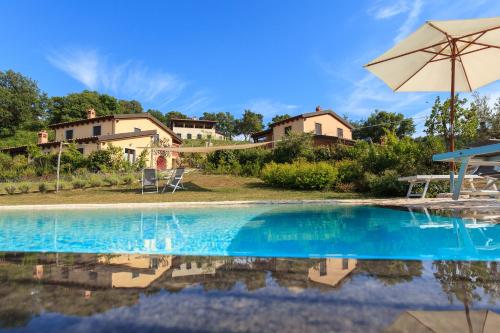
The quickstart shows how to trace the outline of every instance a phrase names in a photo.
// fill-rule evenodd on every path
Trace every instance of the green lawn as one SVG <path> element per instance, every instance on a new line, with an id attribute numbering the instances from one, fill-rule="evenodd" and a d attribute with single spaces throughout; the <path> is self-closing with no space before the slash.
<path id="1" fill-rule="evenodd" d="M 58 193 L 50 192 L 44 194 L 40 193 L 17 194 L 9 195 L 2 191 L 0 198 L 0 205 L 43 204 L 88 203 L 115 203 L 138 202 L 178 202 L 201 201 L 274 200 L 336 199 L 362 198 L 361 194 L 353 193 L 338 193 L 326 191 L 305 191 L 276 189 L 265 186 L 260 179 L 229 176 L 225 175 L 205 175 L 196 173 L 187 175 L 185 181 L 186 190 L 180 190 L 173 194 L 149 194 L 141 195 L 139 186 L 130 186 L 91 188 L 75 190 L 64 190 Z"/>

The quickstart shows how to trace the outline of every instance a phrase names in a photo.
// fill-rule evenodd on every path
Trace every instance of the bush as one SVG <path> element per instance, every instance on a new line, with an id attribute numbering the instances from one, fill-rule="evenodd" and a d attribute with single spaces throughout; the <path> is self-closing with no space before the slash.
<path id="1" fill-rule="evenodd" d="M 104 183 L 105 183 L 109 186 L 114 186 L 118 185 L 120 181 L 118 177 L 115 175 L 107 175 L 104 179 Z"/>
<path id="2" fill-rule="evenodd" d="M 16 190 L 16 186 L 12 184 L 5 186 L 5 191 L 10 195 L 11 195 L 15 194 Z"/>
<path id="3" fill-rule="evenodd" d="M 122 179 L 122 181 L 125 185 L 129 186 L 133 184 L 135 182 L 136 178 L 134 175 L 130 174 L 129 175 L 125 175 Z"/>
<path id="4" fill-rule="evenodd" d="M 355 192 L 357 188 L 354 183 L 338 183 L 335 185 L 335 189 L 337 192 L 344 193 L 348 193 Z"/>
<path id="5" fill-rule="evenodd" d="M 298 133 L 292 132 L 285 136 L 282 141 L 278 142 L 273 152 L 273 158 L 275 162 L 282 163 L 289 163 L 301 158 L 311 161 L 314 160 L 313 147 L 313 138 L 312 134 L 308 133 Z"/>
<path id="6" fill-rule="evenodd" d="M 73 189 L 82 189 L 86 187 L 87 183 L 87 181 L 83 179 L 75 179 L 72 181 L 72 185 Z"/>
<path id="7" fill-rule="evenodd" d="M 313 163 L 302 161 L 297 161 L 293 163 L 277 164 L 273 162 L 266 165 L 263 169 L 261 175 L 261 179 L 266 183 L 273 186 L 288 188 L 293 188 L 309 190 L 318 190 L 331 188 L 336 181 L 338 172 L 334 166 L 325 162 Z"/>
<path id="8" fill-rule="evenodd" d="M 385 170 L 382 175 L 378 176 L 370 173 L 365 173 L 365 179 L 368 187 L 371 193 L 377 196 L 401 196 L 405 194 L 405 185 L 401 182 L 398 181 L 399 175 L 397 171 L 393 170 Z"/>
<path id="9" fill-rule="evenodd" d="M 103 180 L 98 175 L 94 175 L 92 176 L 91 176 L 88 183 L 89 183 L 90 187 L 101 187 L 103 184 Z"/>
<path id="10" fill-rule="evenodd" d="M 19 189 L 21 193 L 27 193 L 29 192 L 31 187 L 30 184 L 26 183 L 23 183 L 19 185 Z"/>
<path id="11" fill-rule="evenodd" d="M 358 162 L 354 160 L 343 160 L 336 163 L 335 165 L 338 169 L 338 181 L 341 183 L 358 183 L 362 180 L 363 176 L 363 166 Z"/>
<path id="12" fill-rule="evenodd" d="M 38 188 L 39 192 L 43 193 L 47 192 L 49 188 L 48 184 L 44 182 L 40 182 L 38 185 Z"/>
<path id="13" fill-rule="evenodd" d="M 110 169 L 112 162 L 112 153 L 108 150 L 99 150 L 92 152 L 88 155 L 87 160 L 87 168 L 92 172 L 107 171 Z"/>

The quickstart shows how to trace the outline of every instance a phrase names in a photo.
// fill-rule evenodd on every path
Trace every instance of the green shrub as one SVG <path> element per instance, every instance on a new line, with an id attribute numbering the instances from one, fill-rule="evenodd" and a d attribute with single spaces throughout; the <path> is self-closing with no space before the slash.
<path id="1" fill-rule="evenodd" d="M 358 189 L 357 188 L 354 183 L 338 183 L 335 185 L 335 189 L 337 192 L 344 193 L 349 193 L 354 192 Z"/>
<path id="2" fill-rule="evenodd" d="M 90 186 L 91 187 L 99 187 L 103 186 L 103 182 L 102 178 L 97 175 L 94 175 L 90 177 L 88 182 Z"/>
<path id="3" fill-rule="evenodd" d="M 122 179 L 123 184 L 127 185 L 128 186 L 132 185 L 136 180 L 136 178 L 133 174 L 130 174 L 123 176 Z"/>
<path id="4" fill-rule="evenodd" d="M 291 163 L 277 164 L 273 162 L 266 165 L 263 169 L 261 175 L 261 179 L 266 183 L 273 186 L 288 188 L 293 188 L 309 190 L 318 190 L 331 188 L 336 181 L 338 172 L 334 166 L 325 162 L 313 163 L 302 161 L 298 161 Z"/>
<path id="5" fill-rule="evenodd" d="M 368 187 L 371 193 L 377 196 L 403 196 L 405 193 L 405 185 L 401 182 L 398 181 L 399 173 L 394 170 L 385 170 L 382 175 L 376 175 L 369 173 L 365 173 L 365 179 Z"/>
<path id="6" fill-rule="evenodd" d="M 44 182 L 40 182 L 38 185 L 38 188 L 39 192 L 44 193 L 48 191 L 49 187 L 49 185 L 48 184 Z"/>
<path id="7" fill-rule="evenodd" d="M 87 168 L 92 172 L 107 171 L 111 169 L 112 163 L 112 155 L 111 151 L 107 150 L 99 150 L 92 152 L 88 155 L 87 160 Z"/>
<path id="8" fill-rule="evenodd" d="M 72 185 L 73 189 L 82 189 L 86 187 L 87 183 L 87 181 L 83 179 L 77 178 L 72 181 Z"/>
<path id="9" fill-rule="evenodd" d="M 104 179 L 104 183 L 110 186 L 114 186 L 118 185 L 120 181 L 119 178 L 115 175 L 106 175 Z"/>
<path id="10" fill-rule="evenodd" d="M 335 165 L 338 169 L 338 181 L 341 183 L 358 183 L 363 177 L 363 167 L 358 161 L 352 160 L 343 160 L 336 163 Z"/>
<path id="11" fill-rule="evenodd" d="M 312 134 L 308 133 L 298 133 L 292 132 L 286 135 L 281 141 L 277 143 L 275 148 L 273 151 L 273 161 L 280 163 L 289 163 L 302 158 L 310 161 L 314 160 L 313 147 L 313 138 Z"/>
<path id="12" fill-rule="evenodd" d="M 29 192 L 31 187 L 30 184 L 26 183 L 23 183 L 19 185 L 19 189 L 21 193 L 27 193 Z"/>
<path id="13" fill-rule="evenodd" d="M 6 192 L 10 195 L 11 195 L 15 194 L 16 190 L 16 186 L 12 184 L 5 186 L 5 188 L 4 188 Z"/>
<path id="14" fill-rule="evenodd" d="M 59 184 L 59 190 L 62 190 L 71 188 L 70 184 L 66 181 L 60 181 Z"/>

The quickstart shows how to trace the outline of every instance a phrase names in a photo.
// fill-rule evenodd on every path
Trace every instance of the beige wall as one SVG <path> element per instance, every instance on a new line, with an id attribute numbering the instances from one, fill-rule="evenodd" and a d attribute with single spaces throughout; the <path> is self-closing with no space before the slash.
<path id="1" fill-rule="evenodd" d="M 337 136 L 337 129 L 342 127 L 344 138 L 347 139 L 352 140 L 352 133 L 349 127 L 346 126 L 338 120 L 332 116 L 328 114 L 316 116 L 310 117 L 305 119 L 304 124 L 304 132 L 310 132 L 314 133 L 315 129 L 315 123 L 319 123 L 322 124 L 322 134 L 330 136 Z"/>
<path id="2" fill-rule="evenodd" d="M 101 135 L 108 135 L 113 134 L 113 120 L 104 120 L 96 122 L 89 124 L 85 124 L 69 126 L 62 128 L 57 128 L 55 131 L 55 141 L 60 141 L 65 140 L 65 134 L 66 130 L 73 130 L 73 138 L 82 138 L 89 137 L 93 136 L 93 127 L 96 126 L 101 125 Z"/>
<path id="3" fill-rule="evenodd" d="M 145 137 L 139 137 L 117 140 L 112 140 L 101 143 L 100 149 L 106 149 L 110 144 L 116 147 L 119 147 L 124 151 L 125 148 L 134 149 L 136 152 L 136 157 L 137 159 L 144 149 L 138 147 L 146 147 L 151 145 L 151 137 L 147 136 Z M 153 160 L 151 164 L 151 150 L 149 150 L 146 159 L 146 166 L 151 167 L 156 167 L 156 156 L 153 156 Z M 167 162 L 167 168 L 172 168 L 173 160 L 172 153 L 166 153 L 165 157 Z"/>
<path id="4" fill-rule="evenodd" d="M 356 268 L 357 263 L 357 259 L 331 259 L 324 259 L 326 262 L 326 274 L 321 276 L 320 263 L 310 268 L 308 274 L 308 278 L 312 281 L 333 286 L 337 285 L 340 282 L 351 272 Z M 345 269 L 343 266 L 343 260 L 347 260 L 347 266 Z"/>
<path id="5" fill-rule="evenodd" d="M 222 139 L 224 138 L 220 135 L 216 133 L 214 128 L 210 129 L 197 128 L 179 127 L 173 127 L 172 131 L 178 135 L 180 134 L 181 139 L 187 139 L 187 134 L 191 134 L 192 135 L 192 139 L 196 139 L 198 134 L 201 134 L 203 139 L 206 139 L 208 135 L 211 135 L 211 138 L 216 139 Z"/>
<path id="6" fill-rule="evenodd" d="M 296 119 L 296 120 L 289 122 L 284 123 L 273 127 L 273 139 L 274 141 L 281 140 L 282 138 L 285 134 L 285 128 L 290 126 L 292 127 L 291 131 L 294 132 L 300 133 L 304 132 L 304 120 L 302 119 Z"/>
<path id="7" fill-rule="evenodd" d="M 150 120 L 146 118 L 134 119 L 115 119 L 115 134 L 134 132 L 134 128 L 138 128 L 142 131 L 152 130 L 156 130 L 160 136 L 160 140 L 165 140 L 165 143 L 170 144 L 172 143 L 172 136 L 166 131 L 156 124 Z"/>

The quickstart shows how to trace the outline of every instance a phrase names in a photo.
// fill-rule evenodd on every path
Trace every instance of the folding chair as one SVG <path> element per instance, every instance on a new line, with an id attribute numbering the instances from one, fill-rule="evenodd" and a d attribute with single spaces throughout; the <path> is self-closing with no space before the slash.
<path id="1" fill-rule="evenodd" d="M 178 189 L 184 189 L 183 181 L 183 177 L 185 173 L 185 169 L 183 168 L 179 168 L 175 170 L 170 179 L 165 185 L 162 191 L 163 194 L 168 186 L 169 187 L 173 188 L 172 193 L 173 193 Z"/>
<path id="2" fill-rule="evenodd" d="M 147 193 L 158 193 L 159 189 L 158 188 L 158 183 L 157 170 L 154 168 L 145 168 L 143 170 L 141 184 L 142 182 L 142 194 Z M 150 191 L 146 191 L 151 188 L 153 189 Z"/>

